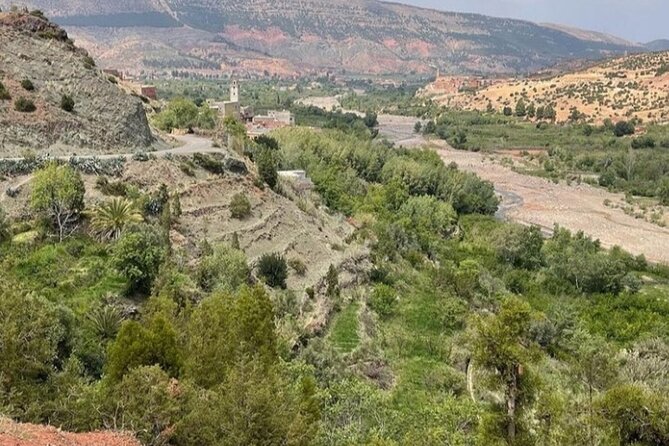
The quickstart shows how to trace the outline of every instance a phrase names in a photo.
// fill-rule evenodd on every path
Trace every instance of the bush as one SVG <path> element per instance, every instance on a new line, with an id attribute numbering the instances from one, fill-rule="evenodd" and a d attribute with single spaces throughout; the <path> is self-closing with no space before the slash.
<path id="1" fill-rule="evenodd" d="M 97 65 L 96 64 L 93 58 L 87 55 L 83 59 L 83 64 L 86 69 L 91 69 L 95 67 Z"/>
<path id="2" fill-rule="evenodd" d="M 390 286 L 383 284 L 378 284 L 373 290 L 369 300 L 369 307 L 373 310 L 382 318 L 387 318 L 393 315 L 397 302 L 397 296 L 395 290 Z"/>
<path id="3" fill-rule="evenodd" d="M 63 110 L 70 113 L 74 111 L 74 108 L 75 104 L 74 99 L 70 96 L 64 93 L 61 97 L 60 106 Z"/>
<path id="4" fill-rule="evenodd" d="M 298 275 L 303 276 L 307 273 L 307 268 L 306 264 L 300 259 L 294 258 L 289 260 L 288 259 L 288 264 Z"/>
<path id="5" fill-rule="evenodd" d="M 121 275 L 128 280 L 129 287 L 131 292 L 149 293 L 154 280 L 165 257 L 164 238 L 158 229 L 145 224 L 141 224 L 131 228 L 123 234 L 114 247 L 112 257 L 112 262 Z"/>
<path id="6" fill-rule="evenodd" d="M 11 98 L 11 96 L 2 82 L 0 82 L 0 100 L 10 100 Z"/>
<path id="7" fill-rule="evenodd" d="M 200 287 L 204 290 L 208 292 L 216 290 L 234 291 L 244 284 L 248 282 L 250 271 L 248 266 L 246 257 L 242 251 L 226 245 L 221 245 L 213 249 L 211 253 L 204 256 L 200 262 L 197 269 L 197 280 Z"/>
<path id="8" fill-rule="evenodd" d="M 193 161 L 198 165 L 208 171 L 215 174 L 224 174 L 224 166 L 223 162 L 215 159 L 211 156 L 205 154 L 197 153 L 193 155 Z"/>
<path id="9" fill-rule="evenodd" d="M 287 270 L 287 264 L 282 255 L 275 253 L 273 254 L 266 254 L 261 257 L 258 263 L 258 272 L 268 286 L 274 288 L 279 287 L 285 289 L 286 287 L 286 281 L 288 273 Z"/>
<path id="10" fill-rule="evenodd" d="M 251 205 L 248 199 L 245 195 L 241 193 L 236 193 L 232 198 L 230 206 L 230 210 L 232 218 L 243 219 L 251 215 Z"/>
<path id="11" fill-rule="evenodd" d="M 634 149 L 651 148 L 655 148 L 656 144 L 655 140 L 650 136 L 641 136 L 643 137 L 634 138 L 631 143 L 631 147 Z"/>
<path id="12" fill-rule="evenodd" d="M 15 101 L 15 110 L 24 113 L 31 113 L 35 111 L 36 110 L 36 106 L 32 100 L 21 97 Z"/>
<path id="13" fill-rule="evenodd" d="M 29 79 L 25 79 L 21 81 L 21 86 L 27 91 L 34 91 L 35 89 L 34 84 Z"/>
<path id="14" fill-rule="evenodd" d="M 625 121 L 618 121 L 613 128 L 613 132 L 616 137 L 622 137 L 627 135 L 631 135 L 635 133 L 635 126 L 631 122 Z"/>

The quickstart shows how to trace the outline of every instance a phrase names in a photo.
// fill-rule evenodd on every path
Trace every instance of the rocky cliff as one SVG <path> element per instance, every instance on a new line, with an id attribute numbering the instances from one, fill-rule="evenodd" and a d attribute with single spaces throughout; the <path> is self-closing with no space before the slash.
<path id="1" fill-rule="evenodd" d="M 75 47 L 65 31 L 51 23 L 39 14 L 13 13 L 0 13 L 0 143 L 0 156 L 15 156 L 26 149 L 63 155 L 74 153 L 125 153 L 148 147 L 154 142 L 141 99 L 127 94 L 97 68 L 92 58 L 84 51 Z"/>

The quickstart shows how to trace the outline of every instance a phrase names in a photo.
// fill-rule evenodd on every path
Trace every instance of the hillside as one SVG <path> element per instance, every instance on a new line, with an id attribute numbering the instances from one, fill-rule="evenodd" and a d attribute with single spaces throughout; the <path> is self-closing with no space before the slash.
<path id="1" fill-rule="evenodd" d="M 106 65 L 136 72 L 168 72 L 178 70 L 212 74 L 220 69 L 248 73 L 271 72 L 286 75 L 325 71 L 374 74 L 397 73 L 431 73 L 438 67 L 447 72 L 517 73 L 533 70 L 570 58 L 596 58 L 621 52 L 644 50 L 641 46 L 601 34 L 536 24 L 525 21 L 495 18 L 480 15 L 443 12 L 372 0 L 335 1 L 313 0 L 246 1 L 236 0 L 142 0 L 118 2 L 107 0 L 99 2 L 32 0 L 27 5 L 39 8 L 65 27 Z M 14 2 L 8 0 L 0 0 L 0 6 L 7 7 Z"/>
<path id="2" fill-rule="evenodd" d="M 154 142 L 147 120 L 142 101 L 125 93 L 102 73 L 85 51 L 75 47 L 65 31 L 40 16 L 21 13 L 0 13 L 0 81 L 3 86 L 3 97 L 0 101 L 0 153 L 5 156 L 16 155 L 27 149 L 56 154 L 87 153 L 109 153 L 130 152 L 151 146 Z M 62 104 L 64 96 L 72 99 L 72 111 L 66 111 Z M 28 104 L 24 110 L 18 111 L 19 103 Z"/>
<path id="3" fill-rule="evenodd" d="M 509 106 L 515 112 L 516 103 L 522 98 L 527 107 L 532 103 L 537 107 L 552 105 L 556 112 L 557 122 L 568 121 L 574 109 L 581 114 L 580 119 L 598 123 L 608 119 L 615 121 L 637 117 L 645 121 L 666 122 L 669 118 L 669 52 L 634 55 L 611 60 L 579 70 L 554 76 L 538 76 L 520 79 L 496 79 L 483 81 L 491 84 L 475 90 L 448 91 L 443 87 L 449 85 L 444 78 L 428 86 L 419 93 L 425 97 L 431 97 L 441 104 L 460 109 L 485 111 L 490 106 L 497 111 Z"/>

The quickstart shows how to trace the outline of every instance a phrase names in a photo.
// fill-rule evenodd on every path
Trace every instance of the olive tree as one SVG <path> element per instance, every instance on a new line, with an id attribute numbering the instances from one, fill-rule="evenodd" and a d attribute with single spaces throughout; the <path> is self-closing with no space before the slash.
<path id="1" fill-rule="evenodd" d="M 40 213 L 51 222 L 57 233 L 58 238 L 61 242 L 76 230 L 79 218 L 84 208 L 84 197 L 85 189 L 83 181 L 79 173 L 69 166 L 52 163 L 36 172 L 32 184 L 31 205 L 32 209 Z"/>

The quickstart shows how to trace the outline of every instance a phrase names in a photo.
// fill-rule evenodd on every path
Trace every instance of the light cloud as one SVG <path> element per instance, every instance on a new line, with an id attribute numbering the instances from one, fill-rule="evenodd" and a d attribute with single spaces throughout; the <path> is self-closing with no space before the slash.
<path id="1" fill-rule="evenodd" d="M 669 38 L 669 32 L 666 28 L 666 23 L 669 18 L 669 0 L 636 0 L 632 2 L 628 0 L 398 0 L 404 3 L 450 11 L 473 12 L 496 16 L 517 18 L 540 22 L 558 23 L 612 34 L 635 41 L 644 42 L 661 38 Z"/>

